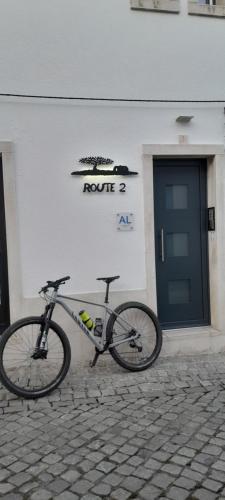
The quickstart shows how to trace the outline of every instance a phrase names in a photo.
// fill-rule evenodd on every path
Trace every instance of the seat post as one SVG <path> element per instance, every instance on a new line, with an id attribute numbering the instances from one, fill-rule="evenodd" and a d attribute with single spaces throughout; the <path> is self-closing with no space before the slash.
<path id="1" fill-rule="evenodd" d="M 109 293 L 109 284 L 107 281 L 106 288 L 106 292 L 105 299 L 104 303 L 107 304 L 109 303 L 108 299 Z"/>

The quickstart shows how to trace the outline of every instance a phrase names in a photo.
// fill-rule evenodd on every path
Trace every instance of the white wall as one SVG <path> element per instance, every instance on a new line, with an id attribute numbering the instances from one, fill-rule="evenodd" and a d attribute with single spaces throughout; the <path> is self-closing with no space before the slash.
<path id="1" fill-rule="evenodd" d="M 16 92 L 80 96 L 133 98 L 202 99 L 206 98 L 224 99 L 225 77 L 224 57 L 225 53 L 225 19 L 221 19 L 191 16 L 187 14 L 187 0 L 181 0 L 181 14 L 171 14 L 131 11 L 129 0 L 37 0 L 1 0 L 0 33 L 0 65 L 1 77 L 0 92 Z"/>
<path id="2" fill-rule="evenodd" d="M 15 144 L 15 164 L 23 291 L 25 297 L 36 296 L 38 288 L 48 279 L 53 279 L 69 273 L 73 279 L 67 289 L 70 293 L 99 291 L 103 288 L 94 278 L 102 275 L 121 274 L 121 279 L 111 288 L 121 290 L 146 289 L 142 167 L 142 143 L 178 143 L 179 134 L 186 134 L 190 143 L 197 144 L 212 143 L 219 144 L 223 143 L 223 110 L 214 108 L 175 109 L 169 106 L 165 110 L 154 106 L 94 106 L 53 104 L 11 103 L 0 102 L 0 140 L 11 141 Z M 72 177 L 69 173 L 79 168 L 78 158 L 88 155 L 102 155 L 113 159 L 118 164 L 125 164 L 132 170 L 140 172 L 140 176 L 127 178 L 106 178 L 117 183 L 125 181 L 127 185 L 127 193 L 82 193 L 84 179 L 80 177 Z M 121 211 L 132 211 L 135 215 L 135 231 L 128 233 L 119 233 L 116 229 L 116 213 Z M 175 118 L 184 112 L 195 116 L 188 126 L 177 125 Z"/>
<path id="3" fill-rule="evenodd" d="M 100 275 L 121 274 L 121 279 L 110 288 L 121 292 L 112 295 L 112 305 L 131 299 L 146 301 L 146 284 L 142 160 L 142 144 L 177 144 L 181 135 L 187 135 L 189 144 L 222 144 L 224 140 L 224 124 L 223 105 L 172 105 L 110 104 L 9 99 L 0 97 L 0 141 L 11 141 L 14 145 L 13 165 L 16 179 L 16 200 L 18 213 L 19 259 L 21 266 L 22 294 L 26 299 L 21 302 L 21 315 L 41 312 L 36 293 L 46 280 L 70 274 L 72 279 L 65 289 L 66 293 L 90 293 L 89 298 L 102 298 L 97 293 L 105 288 L 94 279 Z M 0 0 L 0 93 L 8 93 L 148 99 L 224 99 L 225 69 L 224 63 L 225 41 L 224 19 L 202 18 L 187 15 L 187 0 L 181 0 L 181 11 L 180 15 L 130 11 L 129 0 L 8 0 Z M 81 191 L 84 179 L 70 176 L 71 172 L 79 167 L 78 158 L 90 155 L 102 155 L 113 159 L 116 164 L 125 164 L 132 170 L 139 171 L 139 176 L 131 178 L 106 178 L 117 183 L 124 180 L 127 184 L 127 193 L 85 194 Z M 116 229 L 116 212 L 131 211 L 135 213 L 135 232 L 119 233 Z M 74 359 L 88 358 L 90 350 L 84 338 L 79 345 L 74 344 Z M 178 125 L 174 119 L 181 114 L 195 115 L 190 125 Z M 75 338 L 72 321 L 67 321 L 59 310 L 60 321 L 71 334 L 71 342 Z M 18 312 L 11 311 L 13 320 Z"/>

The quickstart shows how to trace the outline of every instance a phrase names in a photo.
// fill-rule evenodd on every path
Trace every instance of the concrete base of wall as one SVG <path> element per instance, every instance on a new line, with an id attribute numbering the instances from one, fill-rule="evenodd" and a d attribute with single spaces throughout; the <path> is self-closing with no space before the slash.
<path id="1" fill-rule="evenodd" d="M 210 326 L 205 327 L 201 327 L 167 330 L 163 331 L 163 346 L 161 354 L 163 356 L 207 354 L 223 352 L 225 351 L 225 333 L 214 329 Z"/>

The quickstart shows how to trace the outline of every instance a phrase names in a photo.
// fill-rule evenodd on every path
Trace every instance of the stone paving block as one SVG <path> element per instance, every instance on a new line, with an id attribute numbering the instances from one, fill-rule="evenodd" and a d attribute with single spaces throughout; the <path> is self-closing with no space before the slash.
<path id="1" fill-rule="evenodd" d="M 12 476 L 10 476 L 9 480 L 8 478 L 9 482 L 18 487 L 25 483 L 26 482 L 30 481 L 31 478 L 32 480 L 32 476 L 29 474 L 25 472 L 21 472 L 21 473 L 16 474 Z"/>
<path id="2" fill-rule="evenodd" d="M 64 492 L 60 494 L 55 497 L 55 500 L 79 500 L 79 496 L 69 491 L 64 491 Z M 84 498 L 83 496 L 82 498 Z"/>
<path id="3" fill-rule="evenodd" d="M 63 459 L 63 463 L 69 465 L 75 465 L 81 461 L 81 456 L 76 454 L 71 454 L 67 456 Z"/>
<path id="4" fill-rule="evenodd" d="M 208 479 L 210 479 L 220 482 L 224 483 L 224 472 L 216 470 L 217 469 L 214 469 L 209 472 L 209 473 L 206 477 L 208 476 Z"/>
<path id="5" fill-rule="evenodd" d="M 221 454 L 223 450 L 221 449 L 223 448 L 213 445 L 208 445 L 202 448 L 202 453 L 209 454 L 209 455 L 213 455 L 217 456 Z"/>
<path id="6" fill-rule="evenodd" d="M 194 489 L 196 485 L 196 481 L 191 480 L 190 478 L 186 478 L 183 476 L 184 477 L 180 477 L 174 482 L 174 486 L 188 490 L 190 490 Z"/>
<path id="7" fill-rule="evenodd" d="M 62 457 L 56 453 L 51 453 L 47 455 L 41 460 L 44 462 L 45 462 L 50 465 L 53 464 L 54 464 L 60 461 L 61 459 L 62 461 Z"/>
<path id="8" fill-rule="evenodd" d="M 127 460 L 128 456 L 124 454 L 119 452 L 117 452 L 112 455 L 111 454 L 110 460 L 115 461 L 115 462 L 120 464 L 121 463 L 122 463 Z"/>
<path id="9" fill-rule="evenodd" d="M 170 458 L 171 456 L 172 455 L 162 450 L 161 450 L 159 451 L 158 451 L 152 455 L 152 458 L 160 462 L 167 462 Z"/>
<path id="10" fill-rule="evenodd" d="M 177 476 L 181 473 L 182 469 L 183 468 L 179 466 L 174 464 L 169 463 L 162 465 L 161 471 L 166 472 L 172 475 Z"/>
<path id="11" fill-rule="evenodd" d="M 197 451 L 201 449 L 205 445 L 202 443 L 203 442 L 194 438 L 192 439 L 188 442 L 186 443 L 186 447 L 189 447 Z"/>
<path id="12" fill-rule="evenodd" d="M 114 491 L 113 492 L 111 496 L 112 500 L 127 500 L 130 496 L 130 492 L 127 491 L 121 488 L 118 489 Z"/>
<path id="13" fill-rule="evenodd" d="M 187 465 L 191 461 L 190 457 L 187 457 L 179 455 L 173 455 L 175 456 L 171 457 L 171 462 L 172 462 L 179 465 L 183 466 Z"/>
<path id="14" fill-rule="evenodd" d="M 179 445 L 174 444 L 170 442 L 165 443 L 162 447 L 162 450 L 164 450 L 168 452 L 169 453 L 177 453 L 175 452 L 179 449 Z"/>
<path id="15" fill-rule="evenodd" d="M 102 453 L 110 456 L 114 454 L 116 451 L 118 447 L 118 446 L 109 443 L 102 447 L 101 450 Z"/>
<path id="16" fill-rule="evenodd" d="M 197 500 L 215 500 L 217 496 L 217 495 L 208 490 L 201 488 L 200 488 L 196 490 L 192 493 L 193 498 Z"/>
<path id="17" fill-rule="evenodd" d="M 109 461 L 104 461 L 103 459 L 103 461 L 97 464 L 96 468 L 101 471 L 105 473 L 108 473 L 112 471 L 115 467 L 116 466 L 115 463 L 113 463 Z"/>
<path id="18" fill-rule="evenodd" d="M 211 479 L 206 479 L 202 484 L 203 488 L 210 490 L 216 493 L 217 492 L 222 488 L 223 484 L 223 483 L 218 482 Z"/>
<path id="19" fill-rule="evenodd" d="M 155 474 L 155 475 L 151 480 L 152 484 L 153 484 L 164 490 L 166 490 L 168 487 L 174 480 L 171 476 L 165 473 L 160 472 L 160 473 Z"/>
<path id="20" fill-rule="evenodd" d="M 92 482 L 82 479 L 75 482 L 70 489 L 71 489 L 71 491 L 76 493 L 79 495 L 80 495 L 84 494 L 94 486 Z"/>
<path id="21" fill-rule="evenodd" d="M 99 471 L 95 469 L 93 469 L 91 470 L 85 474 L 84 474 L 82 478 L 89 481 L 93 483 L 95 483 L 100 479 L 103 477 L 104 477 L 104 473 Z"/>
<path id="22" fill-rule="evenodd" d="M 120 448 L 119 451 L 119 452 L 124 454 L 127 455 L 132 456 L 130 455 L 135 455 L 138 450 L 138 448 L 133 446 L 131 446 L 127 444 L 126 444 Z"/>
<path id="23" fill-rule="evenodd" d="M 28 454 L 23 457 L 23 461 L 27 463 L 32 465 L 33 464 L 39 461 L 42 457 L 40 454 L 33 452 L 29 454 Z"/>
<path id="24" fill-rule="evenodd" d="M 133 476 L 137 477 L 141 479 L 149 480 L 153 475 L 155 473 L 151 469 L 143 467 L 144 466 L 140 466 L 132 472 Z"/>
<path id="25" fill-rule="evenodd" d="M 61 462 L 59 463 L 58 463 L 51 465 L 47 468 L 47 471 L 54 476 L 58 476 L 62 474 L 66 469 L 67 468 L 66 465 Z"/>
<path id="26" fill-rule="evenodd" d="M 61 475 L 61 478 L 65 480 L 66 482 L 70 483 L 74 483 L 81 475 L 77 470 L 73 469 L 69 469 Z"/>
<path id="27" fill-rule="evenodd" d="M 82 461 L 77 464 L 77 467 L 79 464 L 79 470 L 83 472 L 87 472 L 92 469 L 94 468 L 95 464 L 91 461 L 87 459 Z"/>
<path id="28" fill-rule="evenodd" d="M 0 465 L 7 467 L 16 461 L 18 459 L 15 456 L 11 455 L 8 456 L 0 457 Z"/>
<path id="29" fill-rule="evenodd" d="M 122 482 L 121 487 L 126 490 L 130 491 L 132 494 L 138 492 L 136 491 L 140 491 L 144 484 L 144 481 L 139 478 L 133 476 L 129 476 Z"/>
<path id="30" fill-rule="evenodd" d="M 221 461 L 220 460 L 216 461 L 215 463 L 213 463 L 211 467 L 214 469 L 218 470 L 225 471 L 225 461 Z"/>
<path id="31" fill-rule="evenodd" d="M 195 450 L 188 447 L 183 447 L 179 449 L 178 454 L 182 455 L 186 457 L 193 458 L 195 456 L 196 452 Z"/>
<path id="32" fill-rule="evenodd" d="M 191 470 L 193 469 L 188 468 L 184 468 L 181 473 L 181 475 L 186 477 L 193 481 L 202 482 L 202 481 L 204 478 L 204 477 L 201 473 Z"/>
<path id="33" fill-rule="evenodd" d="M 6 479 L 10 476 L 11 472 L 9 470 L 5 469 L 0 469 L 0 482 L 4 481 Z"/>
<path id="34" fill-rule="evenodd" d="M 150 468 L 152 470 L 157 470 L 161 469 L 162 465 L 161 463 L 151 458 L 143 465 L 147 468 Z"/>
<path id="35" fill-rule="evenodd" d="M 161 493 L 163 491 L 153 485 L 149 484 L 139 491 L 139 496 L 145 500 L 154 500 L 159 497 L 159 496 Z"/>
<path id="36" fill-rule="evenodd" d="M 119 446 L 121 446 L 126 442 L 126 438 L 123 437 L 118 435 L 119 436 L 114 437 L 113 439 L 113 443 Z"/>
<path id="37" fill-rule="evenodd" d="M 85 444 L 85 440 L 80 438 L 76 438 L 71 441 L 70 442 L 70 446 L 71 446 L 76 449 L 80 448 L 81 446 Z"/>
<path id="38" fill-rule="evenodd" d="M 144 460 L 140 457 L 136 455 L 133 455 L 135 456 L 131 456 L 127 461 L 127 464 L 132 466 L 137 467 L 141 464 L 142 464 Z"/>
<path id="39" fill-rule="evenodd" d="M 111 490 L 111 486 L 108 484 L 101 482 L 100 482 L 92 488 L 92 492 L 97 495 L 105 497 L 109 497 Z"/>
<path id="40" fill-rule="evenodd" d="M 31 490 L 38 489 L 36 488 L 40 486 L 39 485 L 37 481 L 32 481 L 27 483 L 26 483 L 19 488 L 19 490 L 20 492 L 25 494 L 31 491 Z"/>
<path id="41" fill-rule="evenodd" d="M 88 459 L 93 462 L 96 463 L 97 463 L 104 459 L 105 457 L 103 453 L 101 452 L 99 452 L 95 451 L 97 452 L 92 452 L 88 453 Z"/>
<path id="42" fill-rule="evenodd" d="M 193 462 L 192 460 L 191 465 L 191 469 L 193 469 L 193 470 L 201 473 L 202 474 L 207 474 L 209 467 L 201 464 L 197 462 Z"/>
<path id="43" fill-rule="evenodd" d="M 23 471 L 28 468 L 28 464 L 23 462 L 18 461 L 16 462 L 15 462 L 8 467 L 11 472 L 14 473 L 18 473 L 22 471 Z"/>
<path id="44" fill-rule="evenodd" d="M 167 494 L 166 498 L 168 498 L 172 500 L 184 500 L 188 498 L 190 498 L 190 492 L 184 489 L 179 487 L 174 486 L 167 492 L 166 496 Z"/>
<path id="45" fill-rule="evenodd" d="M 5 495 L 3 494 L 7 493 L 13 489 L 14 487 L 13 485 L 6 482 L 1 482 L 0 485 L 0 495 Z"/>
<path id="46" fill-rule="evenodd" d="M 41 481 L 41 482 L 46 484 L 50 482 L 54 479 L 52 475 L 46 472 L 42 472 L 38 477 L 39 481 Z"/>
<path id="47" fill-rule="evenodd" d="M 113 472 L 105 476 L 104 476 L 102 480 L 113 487 L 116 487 L 123 481 L 124 477 L 117 474 Z M 97 470 L 96 472 L 98 472 Z"/>
<path id="48" fill-rule="evenodd" d="M 49 468 L 47 463 L 42 463 L 41 461 L 41 463 L 30 466 L 27 470 L 26 468 L 26 472 L 35 476 L 37 476 L 43 471 Z"/>
<path id="49" fill-rule="evenodd" d="M 70 486 L 69 482 L 68 482 L 63 479 L 60 478 L 56 479 L 52 482 L 48 484 L 48 488 L 55 493 L 59 494 L 61 493 Z"/>
<path id="50" fill-rule="evenodd" d="M 49 491 L 45 489 L 39 489 L 30 495 L 30 500 L 48 500 L 52 499 L 52 493 Z"/>

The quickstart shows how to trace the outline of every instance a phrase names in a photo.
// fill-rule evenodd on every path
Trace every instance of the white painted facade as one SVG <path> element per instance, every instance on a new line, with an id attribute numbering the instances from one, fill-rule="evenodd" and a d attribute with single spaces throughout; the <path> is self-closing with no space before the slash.
<path id="1" fill-rule="evenodd" d="M 216 205 L 218 222 L 217 231 L 209 236 L 211 319 L 213 324 L 203 331 L 171 332 L 165 335 L 164 353 L 218 350 L 225 346 L 225 320 L 222 315 L 225 292 L 222 278 L 224 269 L 224 218 L 225 182 L 223 178 L 224 158 L 224 103 L 159 103 L 44 100 L 1 96 L 0 101 L 0 144 L 3 157 L 9 273 L 11 319 L 41 311 L 37 292 L 47 279 L 55 279 L 68 273 L 72 280 L 64 287 L 65 293 L 102 299 L 104 286 L 95 280 L 96 276 L 121 274 L 121 279 L 111 286 L 112 306 L 130 298 L 145 301 L 156 310 L 154 262 L 154 242 L 149 235 L 154 233 L 154 215 L 152 211 L 152 179 L 149 175 L 154 149 L 160 146 L 160 155 L 169 156 L 168 147 L 173 147 L 171 155 L 208 157 L 208 194 L 210 202 Z M 1 0 L 0 37 L 0 64 L 1 72 L 0 93 L 123 99 L 204 100 L 225 100 L 225 68 L 223 63 L 225 54 L 225 19 L 203 18 L 188 15 L 186 0 L 180 1 L 180 14 L 171 14 L 130 10 L 129 0 L 51 0 L 34 3 L 27 0 Z M 130 170 L 139 171 L 139 176 L 126 179 L 126 193 L 118 192 L 119 179 L 107 179 L 116 183 L 115 193 L 82 193 L 84 178 L 70 176 L 71 172 L 79 168 L 79 157 L 97 155 L 112 158 L 116 164 L 128 165 Z M 132 211 L 135 217 L 135 229 L 131 232 L 118 232 L 116 226 L 116 213 Z M 73 359 L 90 358 L 90 349 L 80 335 L 80 342 Z M 58 317 L 73 339 L 73 327 L 64 314 L 58 313 Z M 189 124 L 177 124 L 176 117 L 185 114 L 195 116 Z"/>

